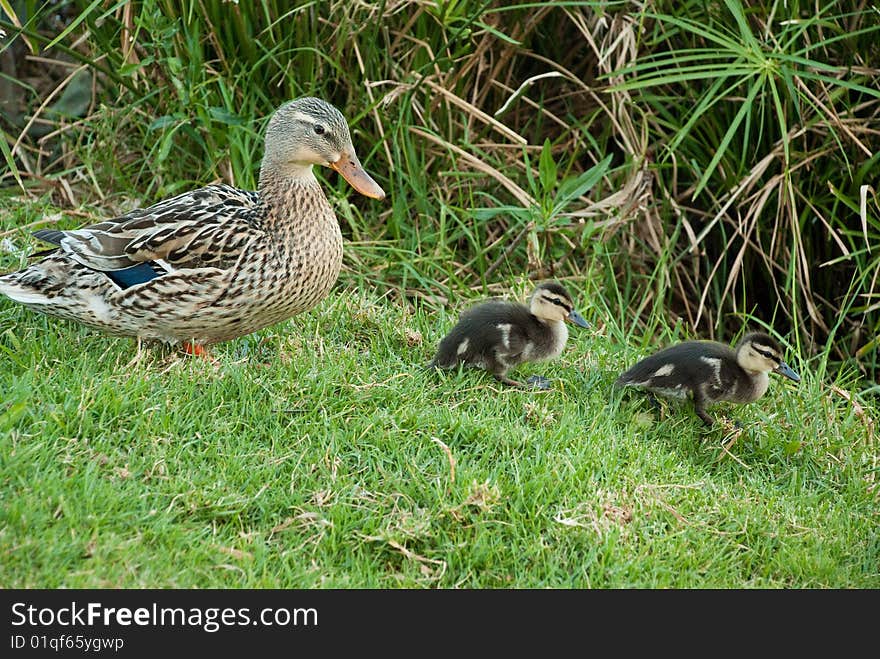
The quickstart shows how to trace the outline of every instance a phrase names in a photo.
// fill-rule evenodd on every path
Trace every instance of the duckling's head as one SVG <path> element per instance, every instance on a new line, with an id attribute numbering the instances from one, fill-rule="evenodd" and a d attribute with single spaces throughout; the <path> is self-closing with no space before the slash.
<path id="1" fill-rule="evenodd" d="M 738 364 L 747 371 L 754 373 L 764 373 L 772 371 L 780 374 L 796 382 L 800 382 L 800 377 L 783 361 L 783 352 L 778 342 L 763 332 L 753 332 L 744 336 L 737 345 L 736 352 Z"/>
<path id="2" fill-rule="evenodd" d="M 552 322 L 567 321 L 587 329 L 589 325 L 574 308 L 574 304 L 571 297 L 563 286 L 557 282 L 545 282 L 536 287 L 530 298 L 530 310 L 533 315 L 541 319 Z"/>
<path id="3" fill-rule="evenodd" d="M 304 97 L 287 102 L 279 107 L 270 118 L 265 135 L 265 151 L 261 171 L 261 180 L 266 176 L 279 176 L 289 178 L 311 177 L 313 165 L 327 166 L 337 171 L 360 193 L 373 198 L 381 199 L 385 197 L 384 191 L 364 170 L 354 150 L 347 122 L 338 109 L 323 100 L 312 97 Z"/>

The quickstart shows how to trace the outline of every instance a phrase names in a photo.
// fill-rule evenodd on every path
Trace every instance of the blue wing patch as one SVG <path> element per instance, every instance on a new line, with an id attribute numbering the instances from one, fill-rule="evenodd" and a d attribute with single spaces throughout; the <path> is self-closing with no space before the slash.
<path id="1" fill-rule="evenodd" d="M 149 281 L 161 275 L 166 274 L 166 270 L 153 260 L 118 270 L 104 272 L 111 280 L 123 289 Z M 60 245 L 65 235 L 64 231 L 43 229 L 33 232 L 34 236 L 43 241 L 56 245 Z M 57 247 L 30 255 L 34 256 L 43 256 L 55 252 Z"/>
<path id="2" fill-rule="evenodd" d="M 138 264 L 124 269 L 112 271 L 105 271 L 105 274 L 114 282 L 123 289 L 152 280 L 165 272 L 159 265 L 151 261 Z"/>

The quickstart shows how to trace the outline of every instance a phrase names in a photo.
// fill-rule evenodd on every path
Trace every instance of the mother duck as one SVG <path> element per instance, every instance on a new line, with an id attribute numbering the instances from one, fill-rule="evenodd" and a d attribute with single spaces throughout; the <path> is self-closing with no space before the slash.
<path id="1" fill-rule="evenodd" d="M 33 235 L 56 246 L 37 255 L 46 257 L 22 270 L 0 277 L 0 292 L 38 312 L 79 322 L 110 334 L 181 344 L 186 352 L 207 357 L 206 346 L 243 336 L 311 309 L 326 296 L 336 280 L 342 263 L 342 237 L 336 216 L 314 174 L 314 164 L 336 169 L 360 194 L 380 200 L 386 196 L 381 187 L 366 173 L 354 151 L 347 122 L 337 109 L 319 98 L 303 97 L 280 105 L 268 123 L 257 192 L 219 184 L 184 193 L 113 219 L 72 231 L 40 230 Z"/>

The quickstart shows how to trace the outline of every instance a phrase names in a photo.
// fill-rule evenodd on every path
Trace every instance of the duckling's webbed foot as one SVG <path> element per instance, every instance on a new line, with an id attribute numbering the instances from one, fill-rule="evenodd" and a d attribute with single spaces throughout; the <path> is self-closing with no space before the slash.
<path id="1" fill-rule="evenodd" d="M 529 377 L 526 381 L 527 384 L 533 388 L 544 390 L 550 389 L 552 380 L 539 375 L 534 375 Z"/>
<path id="2" fill-rule="evenodd" d="M 706 426 L 711 427 L 714 425 L 715 421 L 706 411 L 701 404 L 695 403 L 694 408 L 696 414 L 703 422 Z"/>
<path id="3" fill-rule="evenodd" d="M 527 385 L 519 381 L 511 379 L 505 375 L 494 373 L 494 377 L 500 382 L 507 385 L 520 388 L 526 388 Z"/>
<path id="4" fill-rule="evenodd" d="M 718 423 L 726 430 L 730 432 L 740 433 L 744 430 L 745 426 L 740 422 L 736 420 L 726 417 L 722 417 L 718 419 Z"/>

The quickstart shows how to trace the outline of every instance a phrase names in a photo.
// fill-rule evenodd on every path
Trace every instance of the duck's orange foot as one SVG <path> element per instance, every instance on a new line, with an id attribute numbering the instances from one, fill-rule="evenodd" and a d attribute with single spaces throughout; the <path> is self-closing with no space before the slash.
<path id="1" fill-rule="evenodd" d="M 202 345 L 189 342 L 184 342 L 182 348 L 183 352 L 188 355 L 214 361 L 206 347 Z"/>

